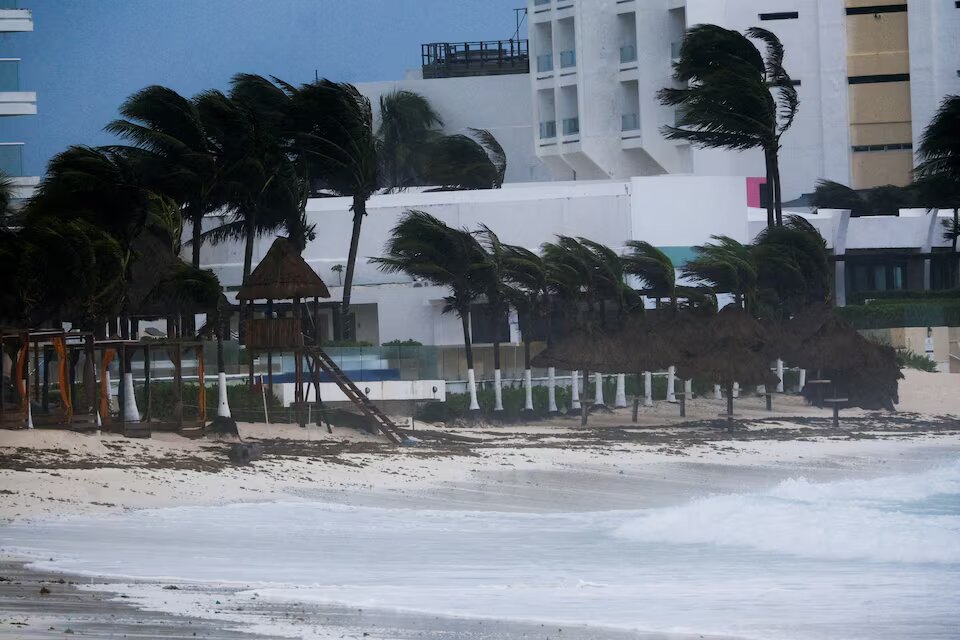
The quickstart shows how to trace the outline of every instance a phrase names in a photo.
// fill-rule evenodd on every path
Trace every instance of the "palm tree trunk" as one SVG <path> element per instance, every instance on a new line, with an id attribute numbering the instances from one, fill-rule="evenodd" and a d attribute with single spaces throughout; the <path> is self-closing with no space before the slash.
<path id="1" fill-rule="evenodd" d="M 590 403 L 588 401 L 588 393 L 590 374 L 589 370 L 584 370 L 583 375 L 583 397 L 581 401 L 581 426 L 586 426 L 588 422 L 588 416 Z"/>
<path id="2" fill-rule="evenodd" d="M 494 390 L 495 396 L 494 411 L 503 411 L 502 398 L 501 365 L 500 342 L 495 328 L 495 339 L 493 343 L 494 355 Z"/>
<path id="3" fill-rule="evenodd" d="M 956 255 L 958 244 L 958 237 L 957 233 L 960 232 L 960 209 L 954 207 L 953 214 L 954 234 L 952 238 L 952 250 Z M 954 283 L 954 287 L 960 287 L 960 258 L 957 259 L 956 269 Z"/>
<path id="4" fill-rule="evenodd" d="M 226 381 L 224 352 L 223 345 L 223 335 L 227 329 L 225 322 L 219 309 L 218 310 L 216 316 L 215 334 L 216 338 L 218 381 L 218 410 L 217 415 L 220 417 L 231 418 L 231 413 L 228 398 Z"/>
<path id="5" fill-rule="evenodd" d="M 774 186 L 773 181 L 773 163 L 770 151 L 765 149 L 764 152 L 765 160 L 766 180 L 768 191 L 768 197 L 766 205 L 767 217 L 767 227 L 775 226 Z"/>
<path id="6" fill-rule="evenodd" d="M 342 300 L 339 323 L 335 323 L 335 330 L 339 329 L 340 335 L 334 338 L 348 340 L 353 339 L 352 329 L 346 321 L 348 317 L 359 241 L 363 219 L 366 214 L 366 199 L 360 195 L 354 195 L 353 200 L 353 223 L 348 258 L 344 280 Z M 470 369 L 472 370 L 472 363 Z"/>
<path id="7" fill-rule="evenodd" d="M 524 412 L 533 412 L 532 387 L 532 372 L 530 362 L 530 342 L 527 336 L 524 336 L 523 342 L 524 348 L 524 363 L 525 367 L 524 374 L 525 403 L 524 408 Z"/>
<path id="8" fill-rule="evenodd" d="M 463 310 L 460 314 L 464 336 L 465 355 L 467 363 L 467 383 L 470 400 L 469 412 L 477 413 L 480 409 L 477 398 L 477 392 L 470 329 L 470 314 L 468 310 Z"/>
<path id="9" fill-rule="evenodd" d="M 772 163 L 773 191 L 773 199 L 775 211 L 775 221 L 777 226 L 783 226 L 782 198 L 778 151 L 775 149 L 772 153 Z"/>
<path id="10" fill-rule="evenodd" d="M 196 268 L 200 268 L 200 253 L 202 241 L 201 237 L 202 233 L 202 215 L 198 216 L 192 213 L 189 217 L 192 225 L 192 265 Z"/>
<path id="11" fill-rule="evenodd" d="M 248 301 L 242 304 L 239 326 L 241 339 L 247 347 L 249 384 L 251 389 L 253 388 L 255 372 L 254 361 L 254 355 L 246 343 L 246 325 L 252 315 L 252 303 Z M 243 282 L 245 282 L 252 270 L 252 259 L 255 235 L 252 221 L 250 221 L 245 231 L 245 248 L 244 261 Z"/>

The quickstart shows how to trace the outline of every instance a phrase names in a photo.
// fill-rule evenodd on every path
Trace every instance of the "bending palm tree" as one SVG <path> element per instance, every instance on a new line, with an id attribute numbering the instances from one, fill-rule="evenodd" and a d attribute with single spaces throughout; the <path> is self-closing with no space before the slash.
<path id="1" fill-rule="evenodd" d="M 470 324 L 470 307 L 482 293 L 489 268 L 483 249 L 472 233 L 452 228 L 425 212 L 413 210 L 407 212 L 393 229 L 385 248 L 384 256 L 370 260 L 382 271 L 389 273 L 403 273 L 449 289 L 450 293 L 445 299 L 444 312 L 454 312 L 461 319 L 468 370 L 468 391 L 470 395 L 470 411 L 480 411 L 477 399 Z"/>
<path id="2" fill-rule="evenodd" d="M 621 257 L 624 273 L 637 277 L 641 282 L 644 288 L 642 293 L 655 299 L 656 308 L 660 309 L 663 298 L 669 299 L 671 308 L 677 309 L 677 301 L 676 270 L 671 259 L 661 250 L 646 241 L 627 241 L 626 246 L 630 249 L 630 253 Z"/>
<path id="3" fill-rule="evenodd" d="M 510 305 L 509 301 L 510 293 L 506 280 L 507 276 L 507 249 L 500 241 L 498 236 L 486 225 L 481 225 L 480 230 L 476 232 L 483 250 L 486 263 L 488 268 L 481 273 L 483 280 L 481 284 L 486 300 L 486 305 L 493 320 L 494 380 L 495 399 L 494 411 L 502 411 L 501 357 L 500 350 L 500 328 L 507 319 Z"/>
<path id="4" fill-rule="evenodd" d="M 415 92 L 404 90 L 397 90 L 380 96 L 380 123 L 377 130 L 380 146 L 383 184 L 390 190 L 423 184 L 424 168 L 427 158 L 426 150 L 433 137 L 439 135 L 435 128 L 444 126 L 441 118 L 426 98 Z"/>
<path id="5" fill-rule="evenodd" d="M 682 271 L 684 276 L 706 284 L 715 293 L 728 293 L 733 295 L 736 305 L 744 308 L 751 313 L 755 305 L 757 284 L 757 268 L 750 247 L 725 236 L 711 236 L 715 243 L 696 247 L 697 256 L 686 264 Z"/>
<path id="6" fill-rule="evenodd" d="M 782 224 L 782 214 L 779 163 L 780 140 L 792 124 L 799 106 L 798 94 L 791 78 L 783 66 L 784 48 L 774 33 L 758 28 L 748 29 L 745 35 L 710 24 L 692 27 L 684 38 L 679 59 L 674 65 L 674 77 L 685 88 L 664 88 L 657 94 L 662 104 L 677 107 L 677 125 L 663 127 L 664 137 L 673 140 L 685 140 L 702 147 L 734 150 L 763 149 L 768 183 L 772 196 L 767 204 L 768 225 Z M 762 54 L 747 37 L 759 40 L 765 45 L 766 57 Z"/>
<path id="7" fill-rule="evenodd" d="M 946 227 L 945 238 L 950 241 L 955 253 L 960 235 L 960 205 L 957 198 L 960 182 L 960 95 L 952 95 L 945 98 L 933 119 L 924 131 L 916 156 L 922 161 L 914 173 L 922 180 L 937 179 L 937 189 L 941 198 L 950 193 L 949 199 L 952 204 L 953 214 L 952 224 L 948 223 Z M 957 270 L 957 280 L 960 284 L 960 266 Z"/>

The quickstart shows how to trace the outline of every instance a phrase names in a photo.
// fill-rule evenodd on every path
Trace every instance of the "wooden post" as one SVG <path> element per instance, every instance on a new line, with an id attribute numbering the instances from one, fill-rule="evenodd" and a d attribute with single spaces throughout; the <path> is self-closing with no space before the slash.
<path id="1" fill-rule="evenodd" d="M 77 366 L 79 359 L 80 353 L 78 349 L 71 350 L 69 346 L 65 347 L 65 357 L 69 358 L 68 365 L 69 387 L 70 398 L 73 408 L 73 414 L 76 415 L 79 404 L 76 391 L 77 384 L 76 380 Z"/>
<path id="2" fill-rule="evenodd" d="M 632 422 L 637 424 L 638 420 L 638 414 L 639 406 L 640 402 L 639 397 L 635 397 L 633 401 L 632 412 Z"/>
<path id="3" fill-rule="evenodd" d="M 267 351 L 267 369 L 268 389 L 271 396 L 273 396 L 273 383 L 272 360 L 272 351 L 268 346 Z M 273 299 L 267 299 L 267 308 L 266 312 L 267 318 L 273 318 Z"/>
<path id="4" fill-rule="evenodd" d="M 319 317 L 319 297 L 314 297 L 314 345 L 319 346 L 321 342 L 320 328 Z"/>
<path id="5" fill-rule="evenodd" d="M 84 368 L 84 389 L 89 412 L 94 416 L 96 416 L 98 402 L 97 401 L 98 396 L 96 392 L 96 369 L 94 343 L 95 338 L 92 334 L 85 337 L 84 351 L 85 355 Z"/>
<path id="6" fill-rule="evenodd" d="M 144 421 L 148 423 L 151 421 L 151 363 L 150 346 L 145 344 L 143 348 L 144 364 L 144 400 L 145 406 Z"/>
<path id="7" fill-rule="evenodd" d="M 27 420 L 29 419 L 30 411 L 30 370 L 29 366 L 30 358 L 30 350 L 29 335 L 25 333 L 21 336 L 22 346 L 25 352 L 24 355 L 24 385 L 27 407 L 27 414 L 23 417 Z M 22 403 L 23 398 L 20 398 Z"/>
<path id="8" fill-rule="evenodd" d="M 765 392 L 766 410 L 768 411 L 772 411 L 772 394 L 768 391 L 766 394 Z"/>
<path id="9" fill-rule="evenodd" d="M 182 365 L 183 353 L 181 344 L 177 343 L 176 348 L 175 377 L 176 414 L 175 417 L 177 424 L 177 429 L 182 431 L 183 425 L 183 386 Z"/>
<path id="10" fill-rule="evenodd" d="M 5 407 L 5 388 L 4 379 L 5 377 L 3 368 L 5 355 L 4 344 L 4 334 L 0 330 L 0 428 L 3 425 L 5 416 L 4 417 Z"/>
<path id="11" fill-rule="evenodd" d="M 40 373 L 40 361 L 39 356 L 40 354 L 39 343 L 35 341 L 33 350 L 34 362 L 34 370 L 37 374 L 34 379 L 34 398 L 38 403 L 40 400 L 40 384 L 41 380 Z M 29 367 L 29 361 L 28 359 L 25 366 Z M 28 391 L 29 393 L 29 386 Z"/>
<path id="12" fill-rule="evenodd" d="M 207 418 L 206 402 L 205 379 L 205 365 L 203 344 L 196 347 L 196 352 L 198 371 L 198 382 L 199 386 L 198 393 L 198 414 L 201 424 L 204 426 Z M 203 393 L 199 392 L 203 389 Z"/>
<path id="13" fill-rule="evenodd" d="M 41 393 L 39 398 L 44 414 L 49 413 L 49 375 L 50 353 L 50 348 L 44 345 L 43 350 L 43 356 L 42 360 L 43 366 Z"/>
<path id="14" fill-rule="evenodd" d="M 584 369 L 584 382 L 583 397 L 581 401 L 581 426 L 586 426 L 588 422 L 588 412 L 590 404 L 587 400 L 588 392 L 589 371 Z"/>

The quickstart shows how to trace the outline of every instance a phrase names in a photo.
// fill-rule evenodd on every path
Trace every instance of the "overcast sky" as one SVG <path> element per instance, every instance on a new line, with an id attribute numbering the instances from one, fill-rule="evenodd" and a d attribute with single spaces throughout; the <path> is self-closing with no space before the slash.
<path id="1" fill-rule="evenodd" d="M 19 6 L 32 9 L 35 29 L 32 33 L 0 34 L 0 57 L 21 57 L 21 89 L 37 91 L 38 116 L 0 118 L 0 142 L 25 142 L 24 167 L 26 175 L 41 175 L 49 157 L 71 144 L 103 144 L 113 140 L 100 129 L 116 115 L 117 106 L 131 93 L 149 84 L 163 84 L 189 96 L 205 88 L 225 88 L 234 72 L 272 74 L 293 83 L 311 81 L 316 73 L 338 80 L 355 82 L 401 79 L 407 69 L 419 67 L 422 42 L 508 39 L 515 29 L 513 8 L 525 6 L 525 0 L 18 0 Z"/>

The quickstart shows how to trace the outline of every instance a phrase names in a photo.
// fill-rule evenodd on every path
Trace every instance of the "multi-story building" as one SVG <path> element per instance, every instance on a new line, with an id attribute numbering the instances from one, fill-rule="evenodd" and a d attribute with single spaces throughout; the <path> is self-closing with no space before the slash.
<path id="1" fill-rule="evenodd" d="M 19 58 L 0 57 L 0 118 L 37 114 L 36 93 L 31 91 L 24 91 L 21 83 Z M 38 178 L 23 176 L 23 142 L 18 141 L 0 140 L 0 172 L 13 179 L 19 197 L 27 197 L 38 182 Z M 0 0 L 0 43 L 20 32 L 33 32 L 32 11 L 18 7 L 17 0 Z"/>
<path id="2" fill-rule="evenodd" d="M 534 121 L 538 123 L 536 154 L 558 179 L 604 179 L 667 173 L 762 176 L 765 168 L 760 152 L 733 153 L 693 148 L 688 144 L 663 139 L 660 130 L 675 120 L 674 109 L 658 104 L 656 91 L 673 85 L 671 62 L 677 57 L 685 30 L 696 24 L 710 23 L 741 31 L 757 25 L 775 32 L 786 47 L 785 65 L 797 84 L 801 102 L 798 118 L 783 140 L 782 177 L 787 200 L 810 191 L 821 177 L 859 188 L 909 182 L 917 140 L 945 95 L 960 93 L 960 6 L 952 0 L 586 0 L 531 0 L 528 8 Z"/>

